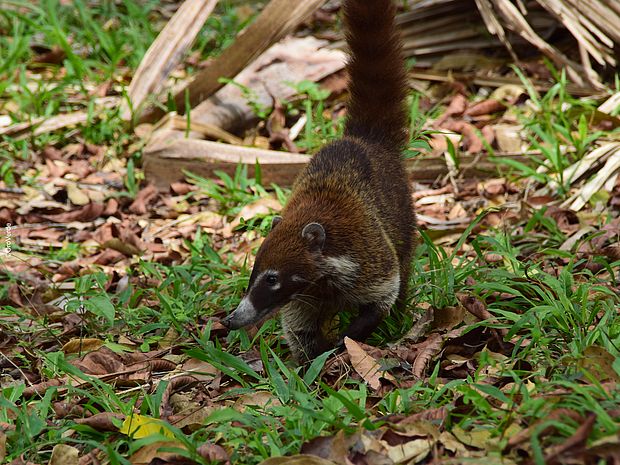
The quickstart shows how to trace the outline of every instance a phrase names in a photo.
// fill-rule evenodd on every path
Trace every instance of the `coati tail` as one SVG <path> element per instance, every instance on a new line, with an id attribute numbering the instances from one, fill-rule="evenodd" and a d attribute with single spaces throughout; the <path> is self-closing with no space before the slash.
<path id="1" fill-rule="evenodd" d="M 350 99 L 348 105 L 348 116 L 345 127 L 345 135 L 361 138 L 400 151 L 408 140 L 407 129 L 407 111 L 405 105 L 405 100 L 407 93 L 407 79 L 402 50 L 401 40 L 394 23 L 395 7 L 392 0 L 345 0 L 344 5 L 345 20 L 347 27 L 347 42 L 351 51 L 348 66 Z"/>

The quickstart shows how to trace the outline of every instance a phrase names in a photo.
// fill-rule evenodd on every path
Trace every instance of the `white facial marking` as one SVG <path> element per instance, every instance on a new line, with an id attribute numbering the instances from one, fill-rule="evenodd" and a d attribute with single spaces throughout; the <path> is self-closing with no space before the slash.
<path id="1" fill-rule="evenodd" d="M 250 287 L 249 291 L 251 291 L 258 283 L 265 282 L 265 280 L 266 276 L 270 275 L 274 275 L 279 278 L 279 273 L 277 270 L 273 270 L 269 269 L 270 270 L 266 270 L 258 275 L 252 286 Z M 278 281 L 279 282 L 274 285 L 270 285 L 266 284 L 273 290 L 277 290 L 281 287 L 281 283 Z"/>

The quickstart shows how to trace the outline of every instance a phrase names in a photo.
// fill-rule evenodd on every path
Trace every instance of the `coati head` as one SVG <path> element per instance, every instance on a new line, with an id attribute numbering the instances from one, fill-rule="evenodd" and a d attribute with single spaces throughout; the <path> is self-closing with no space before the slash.
<path id="1" fill-rule="evenodd" d="M 310 222 L 301 227 L 283 221 L 281 217 L 275 217 L 272 223 L 272 229 L 258 251 L 246 293 L 238 306 L 222 323 L 230 329 L 238 329 L 258 322 L 289 302 L 318 280 L 321 276 L 317 263 L 324 245 L 326 234 L 322 224 Z"/>

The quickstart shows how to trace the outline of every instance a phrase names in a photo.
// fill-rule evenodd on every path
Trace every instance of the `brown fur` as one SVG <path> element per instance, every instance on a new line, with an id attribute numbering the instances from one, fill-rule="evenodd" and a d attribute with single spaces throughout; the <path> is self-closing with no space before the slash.
<path id="1" fill-rule="evenodd" d="M 258 252 L 245 304 L 224 321 L 231 327 L 238 327 L 239 314 L 253 314 L 252 318 L 243 318 L 243 324 L 260 319 L 282 305 L 283 326 L 294 357 L 300 361 L 311 359 L 334 346 L 334 341 L 325 335 L 322 328 L 341 310 L 357 311 L 358 315 L 344 335 L 363 340 L 373 331 L 398 297 L 399 305 L 404 305 L 412 253 L 415 221 L 408 182 L 401 156 L 402 149 L 407 140 L 406 77 L 399 39 L 394 26 L 394 6 L 390 0 L 346 0 L 344 6 L 351 57 L 348 66 L 351 93 L 344 137 L 319 151 L 299 176 L 287 205 L 282 213 L 282 221 L 273 228 Z M 264 276 L 276 272 L 278 283 L 271 288 Z"/>

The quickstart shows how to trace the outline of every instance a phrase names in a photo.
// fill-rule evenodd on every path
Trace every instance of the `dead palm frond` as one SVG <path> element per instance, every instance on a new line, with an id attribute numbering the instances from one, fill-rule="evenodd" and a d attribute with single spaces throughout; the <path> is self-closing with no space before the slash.
<path id="1" fill-rule="evenodd" d="M 443 55 L 455 51 L 487 49 L 491 47 L 503 46 L 508 50 L 516 63 L 520 62 L 516 47 L 524 43 L 534 46 L 557 66 L 565 70 L 572 81 L 581 86 L 603 87 L 599 77 L 592 67 L 592 61 L 601 66 L 616 66 L 614 48 L 620 44 L 620 2 L 612 0 L 422 0 L 412 4 L 410 11 L 401 15 L 399 20 L 403 33 L 406 51 L 409 56 L 415 56 L 422 65 L 435 63 Z M 579 52 L 579 58 L 570 58 L 550 42 L 551 35 L 560 28 L 567 30 L 575 39 Z"/>

